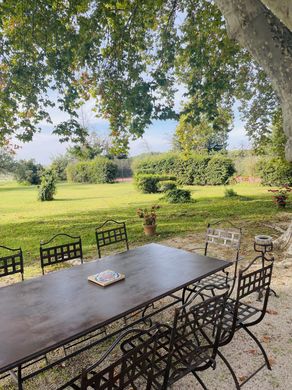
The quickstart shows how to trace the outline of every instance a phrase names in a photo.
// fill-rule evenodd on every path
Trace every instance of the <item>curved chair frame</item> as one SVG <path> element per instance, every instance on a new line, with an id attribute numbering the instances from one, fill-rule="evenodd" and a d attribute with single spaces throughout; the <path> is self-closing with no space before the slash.
<path id="1" fill-rule="evenodd" d="M 45 242 L 41 241 L 40 246 L 40 254 L 42 273 L 44 276 L 44 268 L 48 266 L 71 260 L 80 258 L 82 264 L 83 260 L 82 241 L 80 236 L 72 236 L 68 234 L 64 233 L 60 233 L 55 235 L 49 240 Z M 47 247 L 47 245 L 54 241 L 58 237 L 65 237 L 76 240 L 65 244 L 61 244 Z"/>
<path id="2" fill-rule="evenodd" d="M 126 249 L 129 250 L 128 238 L 127 233 L 126 226 L 125 222 L 120 222 L 110 219 L 102 224 L 95 228 L 96 242 L 97 243 L 98 257 L 101 258 L 101 248 L 107 246 L 117 243 L 121 242 L 125 242 Z M 118 227 L 111 228 L 109 229 L 103 230 L 103 227 L 110 223 L 118 225 Z"/>
<path id="3" fill-rule="evenodd" d="M 0 244 L 0 248 L 7 250 L 14 253 L 10 255 L 0 257 L 0 277 L 2 277 L 14 274 L 20 273 L 21 275 L 22 280 L 24 280 L 24 272 L 23 257 L 23 253 L 21 248 L 12 248 L 1 245 Z"/>
<path id="4" fill-rule="evenodd" d="M 235 383 L 236 389 L 239 389 L 259 371 L 266 366 L 271 371 L 271 367 L 267 355 L 262 345 L 258 339 L 249 328 L 261 322 L 265 316 L 270 292 L 270 286 L 272 274 L 274 258 L 261 257 L 261 255 L 256 257 L 247 267 L 239 271 L 236 299 L 229 298 L 227 302 L 225 315 L 223 319 L 223 327 L 222 336 L 220 340 L 220 347 L 225 345 L 231 342 L 235 333 L 241 329 L 243 329 L 255 342 L 263 355 L 264 363 L 240 384 L 233 369 L 230 364 L 219 349 L 218 354 L 222 359 L 231 373 Z M 245 303 L 241 300 L 247 297 L 253 293 L 264 298 L 261 308 L 255 307 Z M 261 267 L 253 271 L 247 272 L 257 261 L 261 261 Z"/>

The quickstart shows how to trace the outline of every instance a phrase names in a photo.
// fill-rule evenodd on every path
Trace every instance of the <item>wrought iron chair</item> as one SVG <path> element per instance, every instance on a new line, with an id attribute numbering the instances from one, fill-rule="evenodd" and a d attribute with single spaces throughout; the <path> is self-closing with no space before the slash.
<path id="1" fill-rule="evenodd" d="M 107 220 L 102 224 L 95 229 L 97 247 L 98 253 L 98 257 L 101 258 L 101 248 L 103 247 L 122 242 L 125 242 L 126 248 L 129 251 L 129 247 L 128 240 L 126 226 L 125 222 L 118 222 L 114 220 Z M 117 225 L 117 227 L 105 228 L 108 224 L 112 224 Z"/>
<path id="2" fill-rule="evenodd" d="M 15 249 L 0 245 L 1 252 L 1 254 L 3 250 L 6 254 L 2 256 L 0 254 L 0 277 L 8 276 L 9 275 L 20 273 L 21 275 L 22 280 L 24 280 L 24 275 L 23 256 L 22 249 L 20 248 Z"/>
<path id="3" fill-rule="evenodd" d="M 183 301 L 185 301 L 186 294 L 201 287 L 210 285 L 211 284 L 218 286 L 223 286 L 229 283 L 233 286 L 230 290 L 230 295 L 234 288 L 238 271 L 238 263 L 240 259 L 240 249 L 242 233 L 242 229 L 233 225 L 230 221 L 219 221 L 212 224 L 208 223 L 205 239 L 205 246 L 201 248 L 193 248 L 192 251 L 203 250 L 204 256 L 207 256 L 209 251 L 210 246 L 217 247 L 224 247 L 233 253 L 234 258 L 231 260 L 233 264 L 233 275 L 229 277 L 229 272 L 224 270 L 218 273 L 211 275 L 192 285 L 186 288 L 183 293 Z"/>
<path id="4" fill-rule="evenodd" d="M 231 342 L 235 333 L 242 329 L 253 339 L 259 348 L 264 358 L 264 363 L 240 384 L 233 369 L 230 364 L 219 349 L 218 354 L 222 359 L 231 373 L 235 383 L 236 389 L 240 389 L 243 385 L 265 366 L 271 371 L 271 367 L 266 352 L 258 339 L 249 328 L 261 322 L 265 316 L 270 292 L 270 288 L 273 266 L 273 258 L 262 257 L 261 255 L 255 258 L 245 269 L 239 271 L 236 299 L 228 298 L 225 312 L 222 324 L 222 335 L 220 340 L 219 347 L 223 346 Z M 253 296 L 256 301 L 261 302 L 254 306 L 250 304 Z M 250 269 L 256 266 L 255 270 Z M 248 302 L 245 301 L 248 296 Z M 261 299 L 257 298 L 261 295 Z"/>
<path id="5" fill-rule="evenodd" d="M 42 273 L 44 276 L 44 268 L 48 266 L 75 259 L 80 259 L 81 263 L 83 263 L 83 257 L 81 237 L 79 236 L 73 236 L 63 233 L 59 233 L 61 234 L 54 235 L 49 241 L 40 243 L 40 254 Z M 46 246 L 51 243 L 60 237 L 64 237 L 75 240 L 63 244 L 59 244 L 54 246 Z"/>
<path id="6" fill-rule="evenodd" d="M 159 350 L 160 354 L 153 364 L 163 367 L 167 367 L 162 381 L 158 377 L 152 385 L 152 389 L 166 389 L 186 375 L 192 373 L 203 387 L 206 388 L 203 382 L 197 373 L 211 367 L 215 368 L 216 362 L 215 360 L 219 344 L 221 328 L 221 323 L 224 313 L 228 290 L 226 287 L 217 289 L 224 290 L 224 292 L 210 297 L 206 295 L 206 299 L 202 300 L 202 294 L 216 290 L 216 286 L 212 285 L 202 288 L 193 294 L 185 304 L 176 308 L 173 323 L 169 344 L 163 345 L 163 354 L 161 349 Z M 121 347 L 125 354 L 137 347 L 137 338 L 134 337 L 130 340 L 126 340 Z"/>
<path id="7" fill-rule="evenodd" d="M 77 381 L 69 383 L 69 386 L 74 389 L 97 389 L 101 390 L 124 389 L 142 389 L 149 390 L 158 387 L 152 387 L 158 384 L 161 388 L 166 370 L 167 356 L 167 347 L 170 341 L 171 329 L 168 325 L 157 324 L 146 330 L 140 329 L 130 329 L 121 334 L 117 339 L 101 357 L 96 363 L 82 371 L 81 378 Z M 133 338 L 138 343 L 128 351 L 125 350 L 124 344 L 130 342 Z M 120 346 L 120 356 L 111 358 L 112 352 L 118 346 Z"/>

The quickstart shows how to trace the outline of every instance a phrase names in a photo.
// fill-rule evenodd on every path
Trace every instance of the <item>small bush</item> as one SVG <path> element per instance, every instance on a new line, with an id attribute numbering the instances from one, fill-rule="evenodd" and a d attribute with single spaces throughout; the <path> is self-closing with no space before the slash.
<path id="1" fill-rule="evenodd" d="M 212 185 L 220 185 L 225 184 L 227 183 L 229 178 L 235 173 L 235 170 L 234 165 L 231 159 L 226 157 L 222 155 L 214 155 L 210 160 L 207 167 L 206 172 L 206 180 L 207 184 Z"/>
<path id="2" fill-rule="evenodd" d="M 175 189 L 168 191 L 164 197 L 164 199 L 168 201 L 170 203 L 187 203 L 192 201 L 191 196 L 191 192 L 188 190 L 178 189 Z"/>
<path id="3" fill-rule="evenodd" d="M 159 192 L 159 190 L 158 186 L 159 182 L 168 180 L 175 180 L 175 177 L 166 175 L 162 175 L 144 174 L 140 174 L 135 176 L 135 182 L 139 190 L 144 193 L 155 193 Z"/>
<path id="4" fill-rule="evenodd" d="M 39 187 L 39 191 L 38 198 L 41 201 L 50 201 L 54 199 L 54 195 L 56 192 L 56 175 L 53 169 L 48 169 L 43 172 L 41 179 L 41 183 Z"/>
<path id="5" fill-rule="evenodd" d="M 176 183 L 174 181 L 166 180 L 164 181 L 160 181 L 158 184 L 158 188 L 160 192 L 166 192 L 170 190 L 176 189 L 177 187 Z"/>
<path id="6" fill-rule="evenodd" d="M 224 197 L 228 198 L 232 197 L 236 197 L 239 195 L 231 188 L 226 188 L 224 193 Z"/>
<path id="7" fill-rule="evenodd" d="M 66 172 L 67 172 L 67 177 L 69 181 L 83 183 L 110 183 L 114 181 L 116 177 L 117 173 L 117 165 L 108 159 L 104 157 L 98 157 L 93 160 L 89 161 L 82 161 L 74 163 L 68 165 Z"/>

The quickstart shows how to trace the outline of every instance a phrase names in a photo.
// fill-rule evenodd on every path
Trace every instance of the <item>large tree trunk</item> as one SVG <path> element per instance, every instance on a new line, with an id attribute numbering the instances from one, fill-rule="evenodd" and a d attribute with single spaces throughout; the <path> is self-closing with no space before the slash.
<path id="1" fill-rule="evenodd" d="M 277 17 L 292 31 L 292 1 L 290 0 L 261 0 L 264 5 L 271 10 L 272 13 Z"/>
<path id="2" fill-rule="evenodd" d="M 222 12 L 225 18 L 229 35 L 234 39 L 238 41 L 240 45 L 246 48 L 268 75 L 275 91 L 278 95 L 281 102 L 283 113 L 283 127 L 288 139 L 286 146 L 286 157 L 288 161 L 292 161 L 292 32 L 259 0 L 214 0 Z"/>
<path id="3" fill-rule="evenodd" d="M 215 1 L 225 18 L 230 37 L 238 41 L 240 45 L 248 50 L 253 57 L 265 71 L 269 77 L 275 91 L 278 95 L 280 99 L 283 112 L 283 127 L 288 139 L 286 146 L 286 157 L 288 161 L 292 161 L 292 34 L 290 30 L 292 25 L 292 0 L 283 0 L 279 1 L 273 0 L 215 0 Z M 289 229 L 274 243 L 278 248 L 282 248 L 285 252 L 285 256 L 292 256 L 292 220 Z"/>

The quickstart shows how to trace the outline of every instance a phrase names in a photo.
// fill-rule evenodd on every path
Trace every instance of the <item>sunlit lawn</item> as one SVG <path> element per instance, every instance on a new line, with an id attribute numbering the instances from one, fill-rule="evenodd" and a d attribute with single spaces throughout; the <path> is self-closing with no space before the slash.
<path id="1" fill-rule="evenodd" d="M 12 182 L 0 184 L 0 243 L 9 246 L 23 248 L 27 275 L 40 273 L 38 256 L 40 240 L 46 240 L 56 233 L 63 232 L 82 236 L 85 257 L 92 257 L 96 256 L 94 228 L 107 219 L 125 220 L 127 224 L 130 244 L 137 245 L 150 241 L 156 241 L 179 234 L 196 231 L 203 231 L 208 221 L 225 218 L 235 221 L 240 225 L 252 222 L 270 220 L 280 217 L 282 212 L 277 210 L 266 188 L 258 184 L 238 184 L 232 187 L 241 197 L 224 199 L 225 186 L 188 187 L 192 192 L 192 197 L 197 202 L 180 205 L 172 205 L 160 200 L 162 194 L 140 194 L 132 183 L 121 183 L 97 185 L 73 184 L 59 184 L 55 200 L 51 202 L 37 202 L 37 187 L 22 186 Z M 158 212 L 158 235 L 154 238 L 146 238 L 143 234 L 140 219 L 135 215 L 138 207 L 150 206 L 157 203 L 161 204 L 162 208 Z M 292 211 L 291 205 L 286 211 Z"/>

